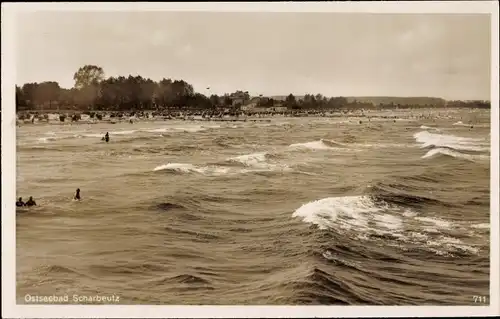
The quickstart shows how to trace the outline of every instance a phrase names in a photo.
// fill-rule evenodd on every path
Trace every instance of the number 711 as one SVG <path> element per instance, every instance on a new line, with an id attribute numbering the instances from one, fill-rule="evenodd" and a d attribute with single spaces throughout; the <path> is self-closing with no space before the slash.
<path id="1" fill-rule="evenodd" d="M 473 296 L 473 299 L 474 303 L 486 303 L 487 301 L 487 297 L 485 296 Z"/>

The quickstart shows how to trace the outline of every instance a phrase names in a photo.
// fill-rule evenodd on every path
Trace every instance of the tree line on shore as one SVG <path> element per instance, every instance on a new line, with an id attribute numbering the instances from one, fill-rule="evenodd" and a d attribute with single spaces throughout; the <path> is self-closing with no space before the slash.
<path id="1" fill-rule="evenodd" d="M 21 86 L 16 86 L 16 111 L 38 111 L 58 109 L 81 111 L 114 111 L 118 112 L 151 110 L 164 111 L 188 109 L 203 110 L 215 110 L 223 108 L 229 108 L 238 110 L 249 104 L 263 108 L 275 108 L 279 107 L 294 110 L 324 109 L 329 110 L 352 109 L 407 108 L 445 107 L 490 108 L 490 101 L 447 101 L 440 99 L 427 98 L 426 103 L 414 102 L 409 98 L 407 103 L 375 103 L 368 101 L 349 100 L 344 97 L 327 97 L 320 94 L 307 94 L 301 97 L 297 97 L 291 94 L 281 99 L 261 96 L 253 98 L 246 91 L 238 91 L 220 96 L 215 94 L 208 96 L 195 91 L 192 85 L 183 80 L 175 80 L 164 78 L 158 82 L 139 76 L 131 76 L 105 77 L 104 69 L 95 65 L 85 65 L 77 70 L 73 77 L 75 83 L 73 88 L 69 89 L 61 88 L 57 82 L 49 81 L 38 83 L 27 83 Z"/>

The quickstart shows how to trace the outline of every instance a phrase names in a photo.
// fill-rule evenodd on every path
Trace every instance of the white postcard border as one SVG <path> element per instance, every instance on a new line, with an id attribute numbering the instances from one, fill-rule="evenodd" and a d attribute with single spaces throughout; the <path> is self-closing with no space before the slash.
<path id="1" fill-rule="evenodd" d="M 2 71 L 2 224 L 2 317 L 19 318 L 75 318 L 79 317 L 134 318 L 190 318 L 279 317 L 370 317 L 471 316 L 481 316 L 498 315 L 500 311 L 499 300 L 499 158 L 499 57 L 498 40 L 499 36 L 498 3 L 494 1 L 442 1 L 423 2 L 419 1 L 377 2 L 298 2 L 212 3 L 143 3 L 139 2 L 117 3 L 2 3 Z M 16 305 L 15 237 L 15 204 L 16 193 L 15 180 L 16 165 L 15 126 L 15 96 L 14 91 L 16 74 L 15 65 L 15 16 L 16 12 L 33 10 L 68 11 L 125 11 L 136 10 L 149 11 L 164 10 L 173 11 L 282 12 L 318 12 L 423 13 L 490 13 L 492 18 L 491 67 L 491 217 L 490 245 L 491 249 L 490 306 L 484 306 L 332 306 L 145 306 L 109 305 L 91 306 L 67 305 Z"/>

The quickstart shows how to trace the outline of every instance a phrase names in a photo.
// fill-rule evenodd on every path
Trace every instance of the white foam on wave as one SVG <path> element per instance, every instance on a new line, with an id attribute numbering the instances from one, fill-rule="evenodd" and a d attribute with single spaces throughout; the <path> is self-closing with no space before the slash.
<path id="1" fill-rule="evenodd" d="M 42 137 L 37 139 L 39 140 L 37 141 L 44 143 L 48 143 L 48 142 L 57 140 L 57 138 L 55 137 Z"/>
<path id="2" fill-rule="evenodd" d="M 402 213 L 404 217 L 414 217 L 418 215 L 417 213 L 409 209 L 407 209 Z"/>
<path id="3" fill-rule="evenodd" d="M 437 149 L 432 149 L 430 150 L 424 155 L 420 158 L 430 158 L 439 154 L 450 156 L 455 158 L 459 158 L 471 161 L 482 160 L 489 160 L 489 156 L 485 155 L 476 155 L 466 154 L 446 148 L 435 148 Z"/>
<path id="4" fill-rule="evenodd" d="M 304 143 L 300 143 L 292 144 L 288 147 L 295 148 L 306 148 L 315 150 L 316 149 L 320 149 L 318 150 L 325 149 L 330 149 L 332 148 L 326 145 L 320 140 L 321 141 L 316 141 Z"/>
<path id="5" fill-rule="evenodd" d="M 440 228 L 444 229 L 448 229 L 452 227 L 453 225 L 453 223 L 452 222 L 437 218 L 425 217 L 415 217 L 415 219 L 422 222 L 426 224 L 431 224 Z"/>
<path id="6" fill-rule="evenodd" d="M 437 128 L 424 125 L 422 125 L 421 124 L 420 129 L 428 130 L 432 130 L 435 131 L 440 132 L 441 130 Z"/>
<path id="7" fill-rule="evenodd" d="M 202 125 L 201 128 L 206 129 L 214 129 L 221 128 L 221 125 L 217 125 L 216 124 L 212 125 Z"/>
<path id="8" fill-rule="evenodd" d="M 247 167 L 252 168 L 247 172 L 268 171 L 289 171 L 292 169 L 288 165 L 271 162 L 269 153 L 265 152 L 259 152 L 255 153 L 247 154 L 229 158 L 228 161 L 242 164 Z"/>
<path id="9" fill-rule="evenodd" d="M 243 155 L 238 156 L 230 158 L 229 160 L 241 163 L 247 166 L 259 166 L 266 163 L 267 158 L 268 154 L 267 152 L 258 152 L 260 153 L 255 153 Z"/>
<path id="10" fill-rule="evenodd" d="M 100 138 L 104 136 L 104 134 L 91 133 L 89 134 L 85 134 L 77 136 L 75 137 L 80 137 L 84 136 L 82 137 L 96 138 Z"/>
<path id="11" fill-rule="evenodd" d="M 43 137 L 37 138 L 37 141 L 40 142 L 45 143 L 57 141 L 61 140 L 70 139 L 78 136 L 76 135 L 70 135 L 72 136 L 65 135 L 61 136 L 61 135 L 58 136 L 54 134 L 54 135 L 49 136 L 47 137 Z"/>
<path id="12" fill-rule="evenodd" d="M 205 128 L 200 125 L 196 126 L 186 126 L 176 127 L 172 127 L 172 129 L 176 130 L 185 131 L 183 132 L 193 133 L 203 131 L 204 131 L 208 128 Z"/>
<path id="13" fill-rule="evenodd" d="M 223 175 L 229 173 L 230 168 L 217 166 L 196 166 L 192 164 L 186 163 L 167 163 L 169 164 L 162 165 L 155 167 L 153 171 L 157 171 L 166 170 L 175 171 L 185 173 L 194 173 L 192 172 L 199 173 L 205 175 Z"/>
<path id="14" fill-rule="evenodd" d="M 463 123 L 462 121 L 458 121 L 458 122 L 451 124 L 454 126 L 462 126 L 469 127 L 473 126 L 478 127 L 478 126 L 483 127 L 483 125 L 476 125 Z"/>
<path id="15" fill-rule="evenodd" d="M 458 251 L 465 252 L 473 254 L 477 254 L 479 252 L 479 248 L 472 245 L 467 245 L 463 243 L 460 239 L 453 237 L 445 236 L 441 236 L 436 239 L 427 240 L 426 245 L 431 248 L 429 249 L 433 252 L 439 255 L 447 256 L 448 255 L 452 255 L 451 252 Z"/>
<path id="16" fill-rule="evenodd" d="M 393 230 L 397 230 L 402 229 L 403 225 L 402 219 L 393 215 L 387 214 L 382 214 L 380 215 L 375 215 L 374 218 L 376 223 L 379 227 L 388 229 Z"/>
<path id="17" fill-rule="evenodd" d="M 338 228 L 348 230 L 354 227 L 358 230 L 370 230 L 368 224 L 370 217 L 382 211 L 382 208 L 377 207 L 368 196 L 346 196 L 344 197 L 333 197 L 317 200 L 303 205 L 293 213 L 292 217 L 300 217 L 305 222 L 315 224 L 321 229 Z M 380 218 L 382 222 L 383 217 Z"/>
<path id="18" fill-rule="evenodd" d="M 414 133 L 414 137 L 418 143 L 420 143 L 422 148 L 428 147 L 430 146 L 451 148 L 457 150 L 482 151 L 488 151 L 490 147 L 485 147 L 485 145 L 489 145 L 484 138 L 472 138 L 462 137 L 451 135 L 431 133 L 427 131 L 420 131 L 422 132 Z"/>
<path id="19" fill-rule="evenodd" d="M 114 131 L 108 133 L 111 135 L 128 135 L 133 134 L 138 131 L 136 130 L 125 130 L 121 131 Z"/>
<path id="20" fill-rule="evenodd" d="M 296 218 L 301 218 L 304 222 L 316 225 L 321 230 L 331 230 L 346 235 L 358 240 L 368 241 L 380 239 L 369 237 L 373 235 L 381 235 L 388 236 L 383 239 L 387 245 L 408 249 L 400 244 L 404 243 L 415 244 L 437 254 L 450 254 L 454 252 L 463 251 L 474 254 L 478 252 L 478 248 L 473 245 L 463 243 L 459 238 L 446 235 L 446 231 L 455 226 L 452 222 L 438 218 L 422 217 L 416 217 L 418 213 L 385 203 L 374 202 L 369 196 L 360 196 L 332 197 L 313 201 L 303 205 L 294 212 L 292 216 Z"/>
<path id="21" fill-rule="evenodd" d="M 157 129 L 152 129 L 144 130 L 145 132 L 156 133 L 161 133 L 166 132 L 170 130 L 169 128 L 155 128 Z"/>
<path id="22" fill-rule="evenodd" d="M 366 143 L 362 144 L 357 143 L 353 144 L 352 145 L 356 147 L 369 148 L 411 148 L 415 147 L 415 146 L 407 144 L 393 143 L 380 143 L 370 144 Z"/>
<path id="23" fill-rule="evenodd" d="M 321 140 L 302 143 L 297 143 L 289 145 L 290 148 L 304 148 L 314 150 L 326 150 L 343 149 L 340 147 L 345 146 L 344 144 L 328 140 L 323 139 L 319 139 Z M 339 146 L 337 147 L 334 146 Z"/>
<path id="24" fill-rule="evenodd" d="M 483 223 L 479 224 L 475 224 L 471 226 L 472 228 L 479 229 L 490 229 L 490 224 L 488 223 Z"/>

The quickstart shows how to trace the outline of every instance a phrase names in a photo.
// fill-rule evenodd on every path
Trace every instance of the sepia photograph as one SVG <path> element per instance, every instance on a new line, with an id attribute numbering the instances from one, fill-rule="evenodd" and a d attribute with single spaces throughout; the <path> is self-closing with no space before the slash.
<path id="1" fill-rule="evenodd" d="M 482 10 L 419 12 L 387 10 L 370 11 L 300 10 L 284 2 L 275 10 L 237 10 L 214 3 L 188 9 L 141 10 L 125 5 L 118 11 L 91 5 L 72 8 L 70 4 L 24 4 L 10 18 L 13 59 L 5 63 L 2 34 L 2 77 L 9 85 L 2 83 L 2 190 L 2 221 L 2 247 L 9 244 L 14 290 L 9 292 L 14 306 L 199 306 L 466 306 L 498 310 L 498 284 L 492 284 L 492 271 L 498 282 L 498 11 L 483 2 Z M 253 316 L 243 307 L 230 316 Z M 2 263 L 7 262 L 6 250 L 2 249 Z M 207 311 L 200 316 L 218 316 Z"/>

